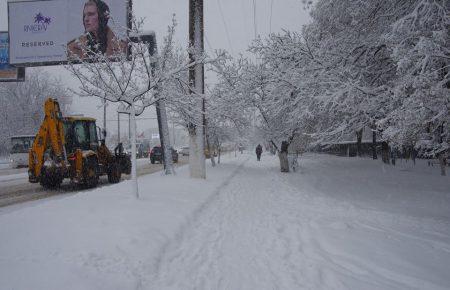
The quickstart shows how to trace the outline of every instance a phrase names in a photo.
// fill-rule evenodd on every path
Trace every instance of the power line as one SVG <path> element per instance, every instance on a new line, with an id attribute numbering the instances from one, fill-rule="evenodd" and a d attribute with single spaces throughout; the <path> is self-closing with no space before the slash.
<path id="1" fill-rule="evenodd" d="M 256 0 L 253 0 L 253 11 L 254 27 L 254 36 L 256 40 L 257 37 L 257 30 L 256 15 Z"/>
<path id="2" fill-rule="evenodd" d="M 205 32 L 205 38 L 209 51 L 210 49 L 211 54 L 215 53 L 214 52 L 214 49 L 212 47 L 206 34 Z"/>
<path id="3" fill-rule="evenodd" d="M 229 34 L 227 26 L 223 12 L 220 2 L 220 0 L 217 0 L 218 5 L 219 9 L 222 19 L 226 34 L 227 40 L 229 44 L 232 54 L 234 54 L 233 46 L 232 45 Z"/>
<path id="4" fill-rule="evenodd" d="M 273 4 L 274 0 L 271 0 L 270 13 L 270 22 L 269 20 L 270 26 L 269 33 L 271 33 L 272 23 L 272 18 L 273 8 Z"/>

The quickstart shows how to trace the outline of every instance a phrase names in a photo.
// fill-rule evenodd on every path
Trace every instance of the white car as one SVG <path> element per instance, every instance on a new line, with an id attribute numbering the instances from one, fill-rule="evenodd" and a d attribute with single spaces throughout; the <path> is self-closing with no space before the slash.
<path id="1" fill-rule="evenodd" d="M 178 150 L 179 154 L 181 154 L 183 156 L 189 156 L 189 147 L 185 146 L 186 147 L 183 147 Z"/>
<path id="2" fill-rule="evenodd" d="M 34 141 L 35 135 L 20 135 L 16 136 L 11 136 L 11 148 L 9 158 L 11 168 L 15 168 L 28 166 L 28 161 L 29 151 L 32 146 Z"/>
<path id="3" fill-rule="evenodd" d="M 10 166 L 11 168 L 15 168 L 24 167 L 28 166 L 28 158 L 29 154 L 27 153 L 14 153 L 16 154 L 11 154 L 9 158 Z"/>

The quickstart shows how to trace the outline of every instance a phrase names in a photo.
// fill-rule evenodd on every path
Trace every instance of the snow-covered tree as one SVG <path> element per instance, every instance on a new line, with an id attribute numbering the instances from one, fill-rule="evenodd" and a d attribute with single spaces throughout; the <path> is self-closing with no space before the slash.
<path id="1" fill-rule="evenodd" d="M 216 88 L 216 92 L 217 96 L 215 101 L 222 104 L 216 107 L 222 111 L 222 115 L 235 122 L 239 119 L 241 124 L 251 124 L 259 130 L 266 140 L 270 142 L 278 149 L 282 141 L 291 141 L 299 126 L 288 117 L 292 107 L 289 103 L 289 96 L 292 92 L 281 87 L 275 85 L 271 74 L 264 64 L 255 64 L 243 59 L 228 62 L 217 68 L 220 81 Z"/>
<path id="2" fill-rule="evenodd" d="M 184 99 L 185 94 L 180 94 L 179 86 L 183 87 L 189 70 L 198 63 L 205 63 L 206 56 L 198 57 L 194 63 L 184 56 L 173 44 L 173 38 L 176 24 L 175 19 L 169 28 L 160 53 L 151 54 L 147 43 L 140 38 L 144 33 L 141 29 L 143 21 L 134 20 L 132 29 L 129 33 L 134 39 L 130 37 L 126 40 L 130 45 L 130 54 L 119 52 L 112 57 L 95 51 L 89 47 L 84 48 L 89 59 L 76 58 L 71 61 L 67 67 L 80 81 L 79 94 L 83 96 L 94 96 L 112 102 L 119 102 L 127 105 L 134 125 L 134 116 L 143 112 L 146 108 L 159 102 L 162 126 L 165 137 L 166 156 L 170 156 L 167 120 L 165 116 L 165 109 L 161 111 L 161 105 L 166 103 L 176 111 L 183 106 L 179 104 L 185 104 Z M 135 126 L 132 126 L 131 134 L 133 166 L 132 173 L 134 181 L 136 176 L 135 155 Z M 171 170 L 171 159 L 167 157 L 166 173 Z M 189 109 L 187 114 L 190 118 L 199 112 Z M 134 182 L 135 191 L 137 196 L 137 182 Z"/>
<path id="3" fill-rule="evenodd" d="M 127 105 L 132 124 L 131 128 L 132 168 L 133 190 L 138 198 L 136 162 L 136 131 L 135 116 L 141 112 L 147 107 L 156 103 L 159 99 L 158 88 L 167 76 L 165 70 L 154 64 L 165 62 L 156 54 L 150 55 L 149 44 L 139 38 L 143 33 L 142 28 L 143 22 L 134 20 L 132 31 L 128 35 L 136 36 L 137 40 L 127 37 L 126 41 L 119 39 L 112 39 L 117 42 L 116 46 L 120 48 L 120 43 L 124 42 L 129 44 L 128 48 L 129 52 L 121 50 L 115 51 L 113 56 L 103 52 L 96 46 L 85 45 L 81 47 L 82 54 L 70 56 L 67 68 L 80 82 L 78 94 L 82 96 L 94 96 L 112 102 L 118 102 Z M 172 47 L 172 36 L 175 29 L 171 28 L 164 47 L 168 49 Z M 125 30 L 120 34 L 127 35 L 125 28 L 115 27 L 116 30 Z M 171 162 L 165 166 L 171 172 Z M 167 55 L 164 51 L 161 55 Z"/>
<path id="4" fill-rule="evenodd" d="M 14 83 L 0 83 L 0 117 L 2 121 L 0 124 L 0 154 L 6 154 L 9 144 L 9 138 L 14 135 L 32 135 L 36 134 L 43 119 L 44 115 L 43 104 L 48 97 L 57 98 L 64 113 L 69 113 L 72 100 L 72 94 L 63 85 L 60 80 L 51 78 L 47 73 L 33 69 L 28 69 L 25 81 Z"/>
<path id="5" fill-rule="evenodd" d="M 245 136 L 248 132 L 250 128 L 250 117 L 251 111 L 245 103 L 244 97 L 236 88 L 239 82 L 239 69 L 243 67 L 239 63 L 234 63 L 229 66 L 216 65 L 212 67 L 212 71 L 220 71 L 220 79 L 226 83 L 219 82 L 210 93 L 206 101 L 207 140 L 210 147 L 214 147 L 218 150 L 219 164 L 222 144 L 235 141 Z M 221 63 L 225 64 L 225 58 L 223 58 Z M 214 162 L 213 156 L 211 161 Z"/>
<path id="6" fill-rule="evenodd" d="M 325 142 L 338 142 L 356 133 L 357 139 L 361 142 L 363 128 L 369 128 L 372 132 L 375 150 L 377 134 L 394 147 L 410 146 L 418 141 L 424 132 L 431 132 L 432 153 L 441 156 L 448 150 L 449 120 L 449 5 L 448 1 L 422 0 L 391 1 L 387 0 L 360 1 L 317 0 L 311 13 L 312 22 L 304 27 L 301 32 L 285 32 L 271 35 L 265 39 L 257 38 L 248 50 L 257 58 L 256 64 L 244 59 L 226 62 L 218 71 L 220 81 L 218 85 L 225 100 L 241 109 L 237 110 L 257 125 L 267 140 L 271 140 L 277 148 L 282 140 L 286 148 L 292 140 L 305 136 L 306 144 L 316 145 Z M 304 5 L 309 6 L 313 2 L 307 1 Z"/>
<path id="7" fill-rule="evenodd" d="M 394 23 L 393 28 L 387 37 L 392 53 L 392 57 L 396 61 L 398 78 L 394 88 L 395 100 L 401 104 L 398 108 L 390 113 L 386 122 L 386 137 L 402 143 L 403 139 L 414 142 L 419 140 L 425 131 L 431 134 L 429 142 L 420 142 L 418 149 L 426 150 L 430 156 L 438 156 L 444 169 L 444 157 L 449 148 L 450 128 L 450 77 L 449 73 L 450 59 L 450 5 L 449 1 L 418 0 L 410 7 L 409 12 Z"/>

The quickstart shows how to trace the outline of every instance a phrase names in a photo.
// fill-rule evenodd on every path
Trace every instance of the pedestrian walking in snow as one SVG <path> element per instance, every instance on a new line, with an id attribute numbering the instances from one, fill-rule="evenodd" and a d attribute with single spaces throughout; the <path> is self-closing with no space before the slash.
<path id="1" fill-rule="evenodd" d="M 239 144 L 238 147 L 240 153 L 243 154 L 243 152 L 244 146 L 241 144 Z"/>
<path id="2" fill-rule="evenodd" d="M 391 164 L 395 166 L 396 157 L 397 153 L 396 155 L 396 149 L 392 149 L 390 153 L 391 160 Z"/>
<path id="3" fill-rule="evenodd" d="M 416 151 L 415 147 L 412 147 L 411 153 L 411 157 L 413 161 L 413 164 L 416 165 L 417 149 Z"/>
<path id="4" fill-rule="evenodd" d="M 262 147 L 259 143 L 256 147 L 256 150 L 255 150 L 257 157 L 257 161 L 260 161 L 261 156 L 262 152 Z"/>

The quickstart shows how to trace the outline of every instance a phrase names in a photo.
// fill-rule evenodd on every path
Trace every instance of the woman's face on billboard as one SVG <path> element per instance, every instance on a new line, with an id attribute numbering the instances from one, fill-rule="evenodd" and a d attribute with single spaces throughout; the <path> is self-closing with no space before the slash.
<path id="1" fill-rule="evenodd" d="M 96 33 L 99 27 L 99 23 L 97 6 L 93 3 L 89 3 L 85 5 L 83 13 L 83 20 L 85 29 L 85 33 L 86 32 Z"/>

